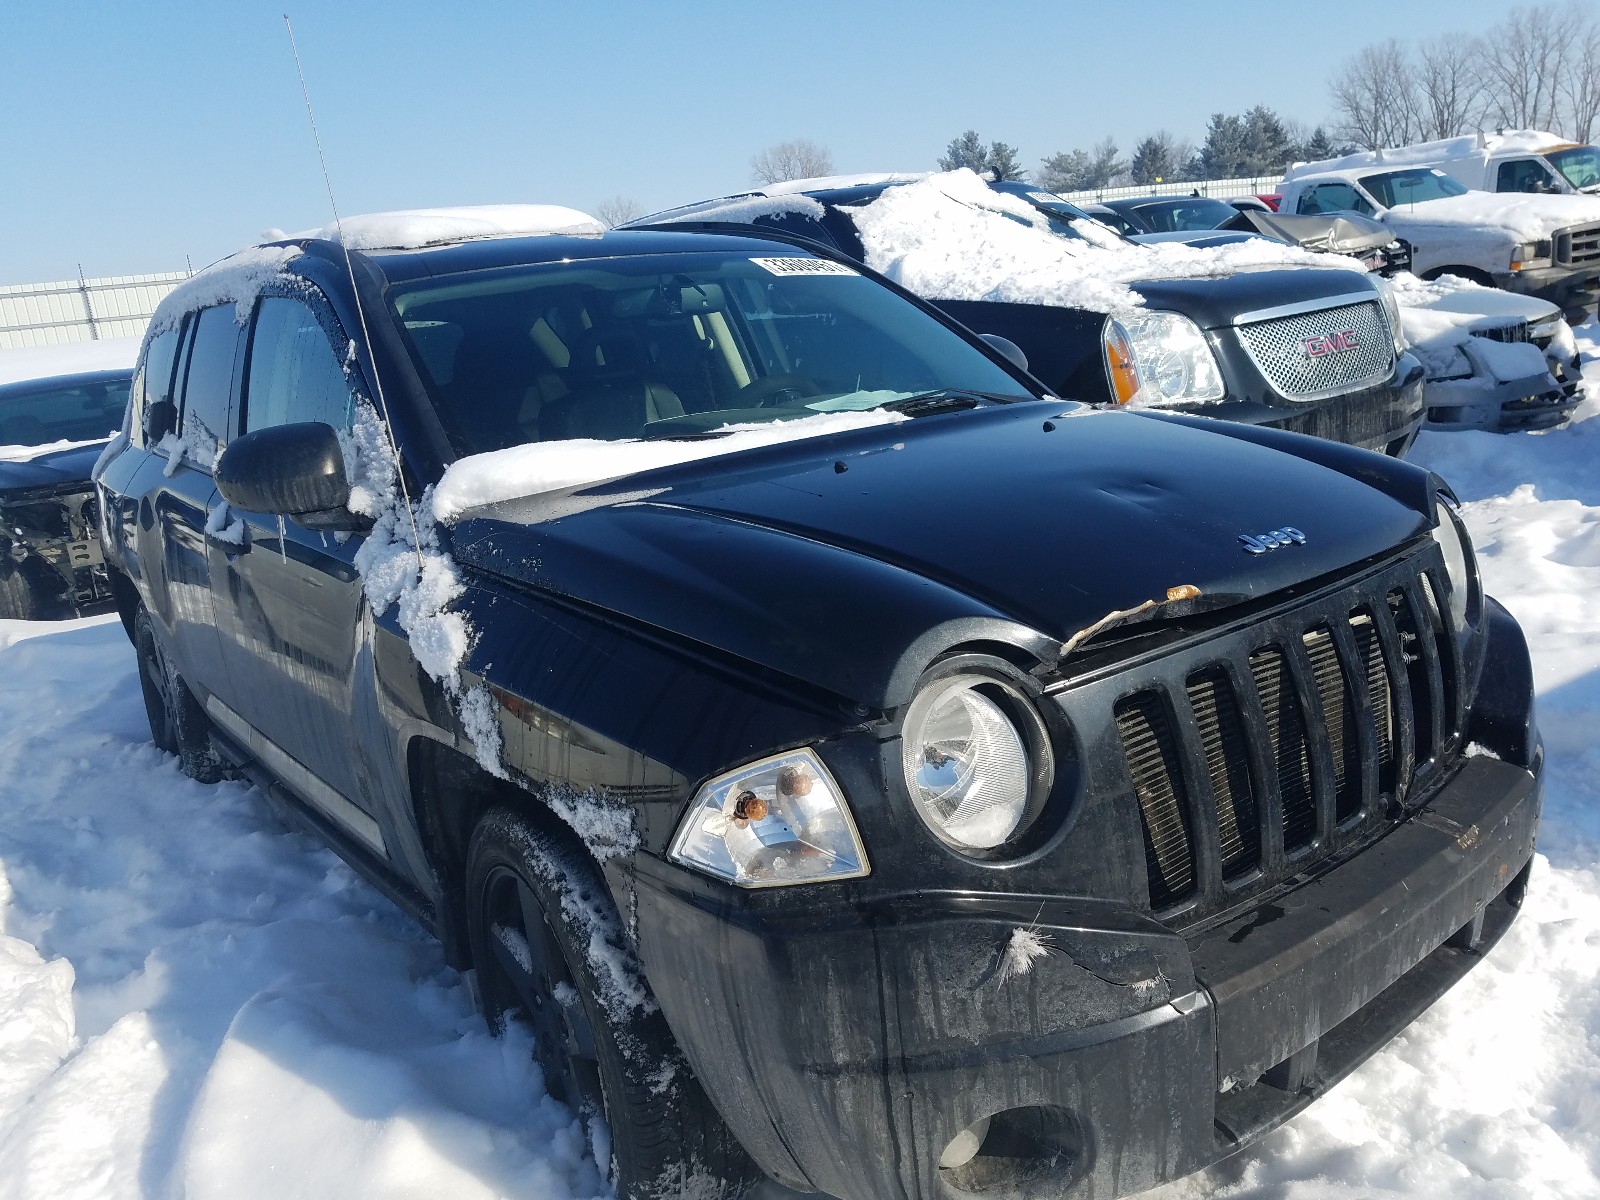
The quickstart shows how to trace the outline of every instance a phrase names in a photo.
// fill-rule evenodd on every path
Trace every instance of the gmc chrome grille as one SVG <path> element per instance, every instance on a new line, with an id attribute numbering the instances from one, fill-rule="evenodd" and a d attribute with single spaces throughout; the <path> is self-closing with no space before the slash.
<path id="1" fill-rule="evenodd" d="M 1275 389 L 1290 399 L 1310 400 L 1368 386 L 1390 376 L 1396 363 L 1393 338 L 1378 300 L 1372 300 L 1236 325 L 1239 338 L 1254 363 Z"/>
<path id="2" fill-rule="evenodd" d="M 1555 260 L 1560 265 L 1577 265 L 1600 261 L 1600 224 L 1571 227 L 1558 232 L 1554 239 Z"/>
<path id="3" fill-rule="evenodd" d="M 1457 648 L 1441 620 L 1434 574 L 1441 562 L 1426 551 L 1372 573 L 1348 590 L 1254 621 L 1184 651 L 1068 689 L 1061 701 L 1070 714 L 1108 702 L 1126 773 L 1121 786 L 1138 810 L 1151 907 L 1161 915 L 1198 919 L 1299 874 L 1340 847 L 1376 834 L 1403 814 L 1414 794 L 1442 770 L 1441 752 L 1454 749 L 1464 707 L 1457 693 Z"/>

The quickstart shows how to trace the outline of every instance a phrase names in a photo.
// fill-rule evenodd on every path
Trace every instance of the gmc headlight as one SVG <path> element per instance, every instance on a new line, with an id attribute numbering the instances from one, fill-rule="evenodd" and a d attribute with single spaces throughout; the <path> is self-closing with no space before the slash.
<path id="1" fill-rule="evenodd" d="M 1470 540 L 1452 501 L 1441 492 L 1436 499 L 1437 522 L 1432 531 L 1433 538 L 1441 550 L 1450 587 L 1446 608 L 1452 632 L 1459 637 L 1465 634 L 1476 612 L 1478 580 Z"/>
<path id="2" fill-rule="evenodd" d="M 907 790 L 920 817 L 939 840 L 961 851 L 989 851 L 1014 839 L 1036 815 L 1051 776 L 1050 753 L 1042 724 L 1024 697 L 1008 685 L 988 675 L 957 674 L 929 682 L 908 707 L 902 731 L 902 759 Z"/>
<path id="3" fill-rule="evenodd" d="M 1107 319 L 1103 339 L 1104 354 L 1114 396 L 1120 404 L 1136 398 L 1145 403 L 1222 400 L 1227 391 L 1215 357 L 1201 330 L 1187 317 L 1173 312 L 1147 311 Z"/>
<path id="4" fill-rule="evenodd" d="M 858 878 L 871 873 L 866 854 L 844 795 L 819 758 L 808 749 L 766 758 L 711 780 L 700 789 L 681 824 L 669 853 L 669 860 L 696 868 L 740 887 L 758 888 Z"/>
<path id="5" fill-rule="evenodd" d="M 1545 239 L 1521 244 L 1514 249 L 1509 266 L 1511 271 L 1544 268 L 1552 266 L 1552 240 Z"/>
<path id="6" fill-rule="evenodd" d="M 1392 336 L 1396 355 L 1404 353 L 1408 347 L 1403 328 L 1400 307 L 1392 284 L 1387 280 L 1380 277 L 1373 277 L 1372 281 L 1377 289 Z"/>

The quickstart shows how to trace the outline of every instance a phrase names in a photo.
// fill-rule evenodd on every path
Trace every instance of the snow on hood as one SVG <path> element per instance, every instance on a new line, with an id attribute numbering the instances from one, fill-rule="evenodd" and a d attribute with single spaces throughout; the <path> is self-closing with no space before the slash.
<path id="1" fill-rule="evenodd" d="M 1444 238 L 1466 226 L 1503 231 L 1514 243 L 1529 242 L 1550 238 L 1556 231 L 1570 226 L 1600 223 L 1600 197 L 1564 194 L 1551 195 L 1470 191 L 1464 195 L 1438 198 L 1413 205 L 1404 205 L 1385 209 L 1382 218 L 1385 224 L 1422 245 L 1437 240 L 1426 235 L 1427 229 L 1438 229 Z"/>
<path id="2" fill-rule="evenodd" d="M 236 321 L 242 325 L 248 320 L 254 300 L 268 283 L 282 276 L 287 265 L 303 253 L 295 246 L 251 246 L 243 249 L 201 270 L 166 296 L 157 308 L 145 335 L 147 339 L 167 330 L 177 328 L 184 314 L 195 309 L 230 303 L 236 304 Z"/>
<path id="3" fill-rule="evenodd" d="M 140 345 L 140 337 L 121 337 L 112 339 L 82 341 L 0 350 L 0 384 L 25 381 L 79 373 L 133 367 Z"/>
<path id="4" fill-rule="evenodd" d="M 115 431 L 110 431 L 103 437 L 80 441 L 62 440 L 42 445 L 29 446 L 25 445 L 0 445 L 0 462 L 25 462 L 48 455 L 103 443 L 109 437 L 114 436 Z"/>
<path id="5" fill-rule="evenodd" d="M 1360 264 L 1344 257 L 1314 254 L 1263 238 L 1203 249 L 1179 244 L 1131 245 L 1118 240 L 1079 241 L 1051 233 L 1046 216 L 1022 199 L 994 190 L 970 170 L 962 169 L 887 189 L 873 203 L 849 210 L 861 235 L 868 265 L 919 295 L 939 299 L 1030 303 L 1121 313 L 1142 307 L 1144 301 L 1128 285 L 1138 281 L 1226 276 L 1251 267 L 1321 267 L 1365 272 Z"/>
<path id="6" fill-rule="evenodd" d="M 1544 352 L 1531 343 L 1504 343 L 1473 336 L 1474 329 L 1504 324 L 1516 318 L 1534 323 L 1560 314 L 1557 306 L 1533 297 L 1515 295 L 1449 275 L 1427 283 L 1408 273 L 1400 273 L 1389 280 L 1399 307 L 1405 338 L 1433 381 L 1471 374 L 1487 382 L 1520 380 L 1549 371 Z"/>
<path id="7" fill-rule="evenodd" d="M 450 465 L 432 492 L 432 514 L 437 520 L 448 523 L 475 507 L 602 482 L 641 472 L 768 445 L 907 420 L 903 413 L 879 409 L 866 411 L 829 413 L 790 421 L 724 426 L 725 436 L 708 439 L 633 441 L 578 439 L 537 442 L 469 456 Z"/>
<path id="8" fill-rule="evenodd" d="M 580 211 L 563 206 L 543 204 L 504 204 L 399 210 L 348 217 L 320 229 L 295 235 L 340 243 L 352 250 L 391 249 L 417 249 L 442 243 L 485 238 L 560 235 L 602 235 L 606 228 L 599 220 Z"/>

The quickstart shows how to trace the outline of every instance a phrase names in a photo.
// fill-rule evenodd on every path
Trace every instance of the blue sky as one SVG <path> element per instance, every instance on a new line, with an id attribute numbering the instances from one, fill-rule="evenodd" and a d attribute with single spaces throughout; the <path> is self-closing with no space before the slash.
<path id="1" fill-rule="evenodd" d="M 1046 155 L 1113 135 L 1126 151 L 1139 136 L 1163 127 L 1199 142 L 1211 111 L 1239 112 L 1260 101 L 1311 125 L 1328 116 L 1326 80 L 1342 59 L 1370 41 L 1447 30 L 1482 31 L 1506 14 L 1495 0 L 1350 0 L 1315 6 L 1280 0 L 963 3 L 812 0 L 802 3 L 675 2 L 502 3 L 330 0 L 2 0 L 0 29 L 0 284 L 140 272 L 198 267 L 274 228 L 324 225 L 329 211 L 280 14 L 292 16 L 342 212 L 436 205 L 543 200 L 588 208 L 618 194 L 653 209 L 746 187 L 751 155 L 777 141 L 806 136 L 830 148 L 838 170 L 927 169 L 964 128 L 1016 145 L 1030 168 Z"/>

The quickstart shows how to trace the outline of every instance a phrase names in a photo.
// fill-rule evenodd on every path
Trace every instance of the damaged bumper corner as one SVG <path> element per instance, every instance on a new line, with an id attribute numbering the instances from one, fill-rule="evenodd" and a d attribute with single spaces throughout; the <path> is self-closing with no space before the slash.
<path id="1" fill-rule="evenodd" d="M 1047 1195 L 1104 1200 L 1149 1188 L 1223 1158 L 1287 1119 L 1361 1062 L 1451 986 L 1508 926 L 1526 883 L 1540 808 L 1540 772 L 1482 755 L 1468 758 L 1426 804 L 1359 854 L 1229 922 L 1184 935 L 1108 901 L 993 894 L 910 895 L 851 905 L 822 889 L 785 903 L 735 894 L 649 859 L 636 874 L 642 957 L 664 1011 L 706 1090 L 752 1157 L 780 1184 L 850 1200 L 910 1200 Z M 1006 955 L 1019 927 L 1046 950 L 1019 968 Z"/>
<path id="2" fill-rule="evenodd" d="M 1426 385 L 1426 428 L 1440 431 L 1483 430 L 1507 432 L 1551 428 L 1564 422 L 1583 399 L 1578 363 L 1565 363 L 1553 355 L 1546 357 L 1547 369 L 1508 380 L 1498 380 L 1489 366 L 1472 354 L 1472 339 L 1468 339 L 1465 349 L 1474 368 L 1474 375 L 1448 379 L 1430 379 Z"/>

